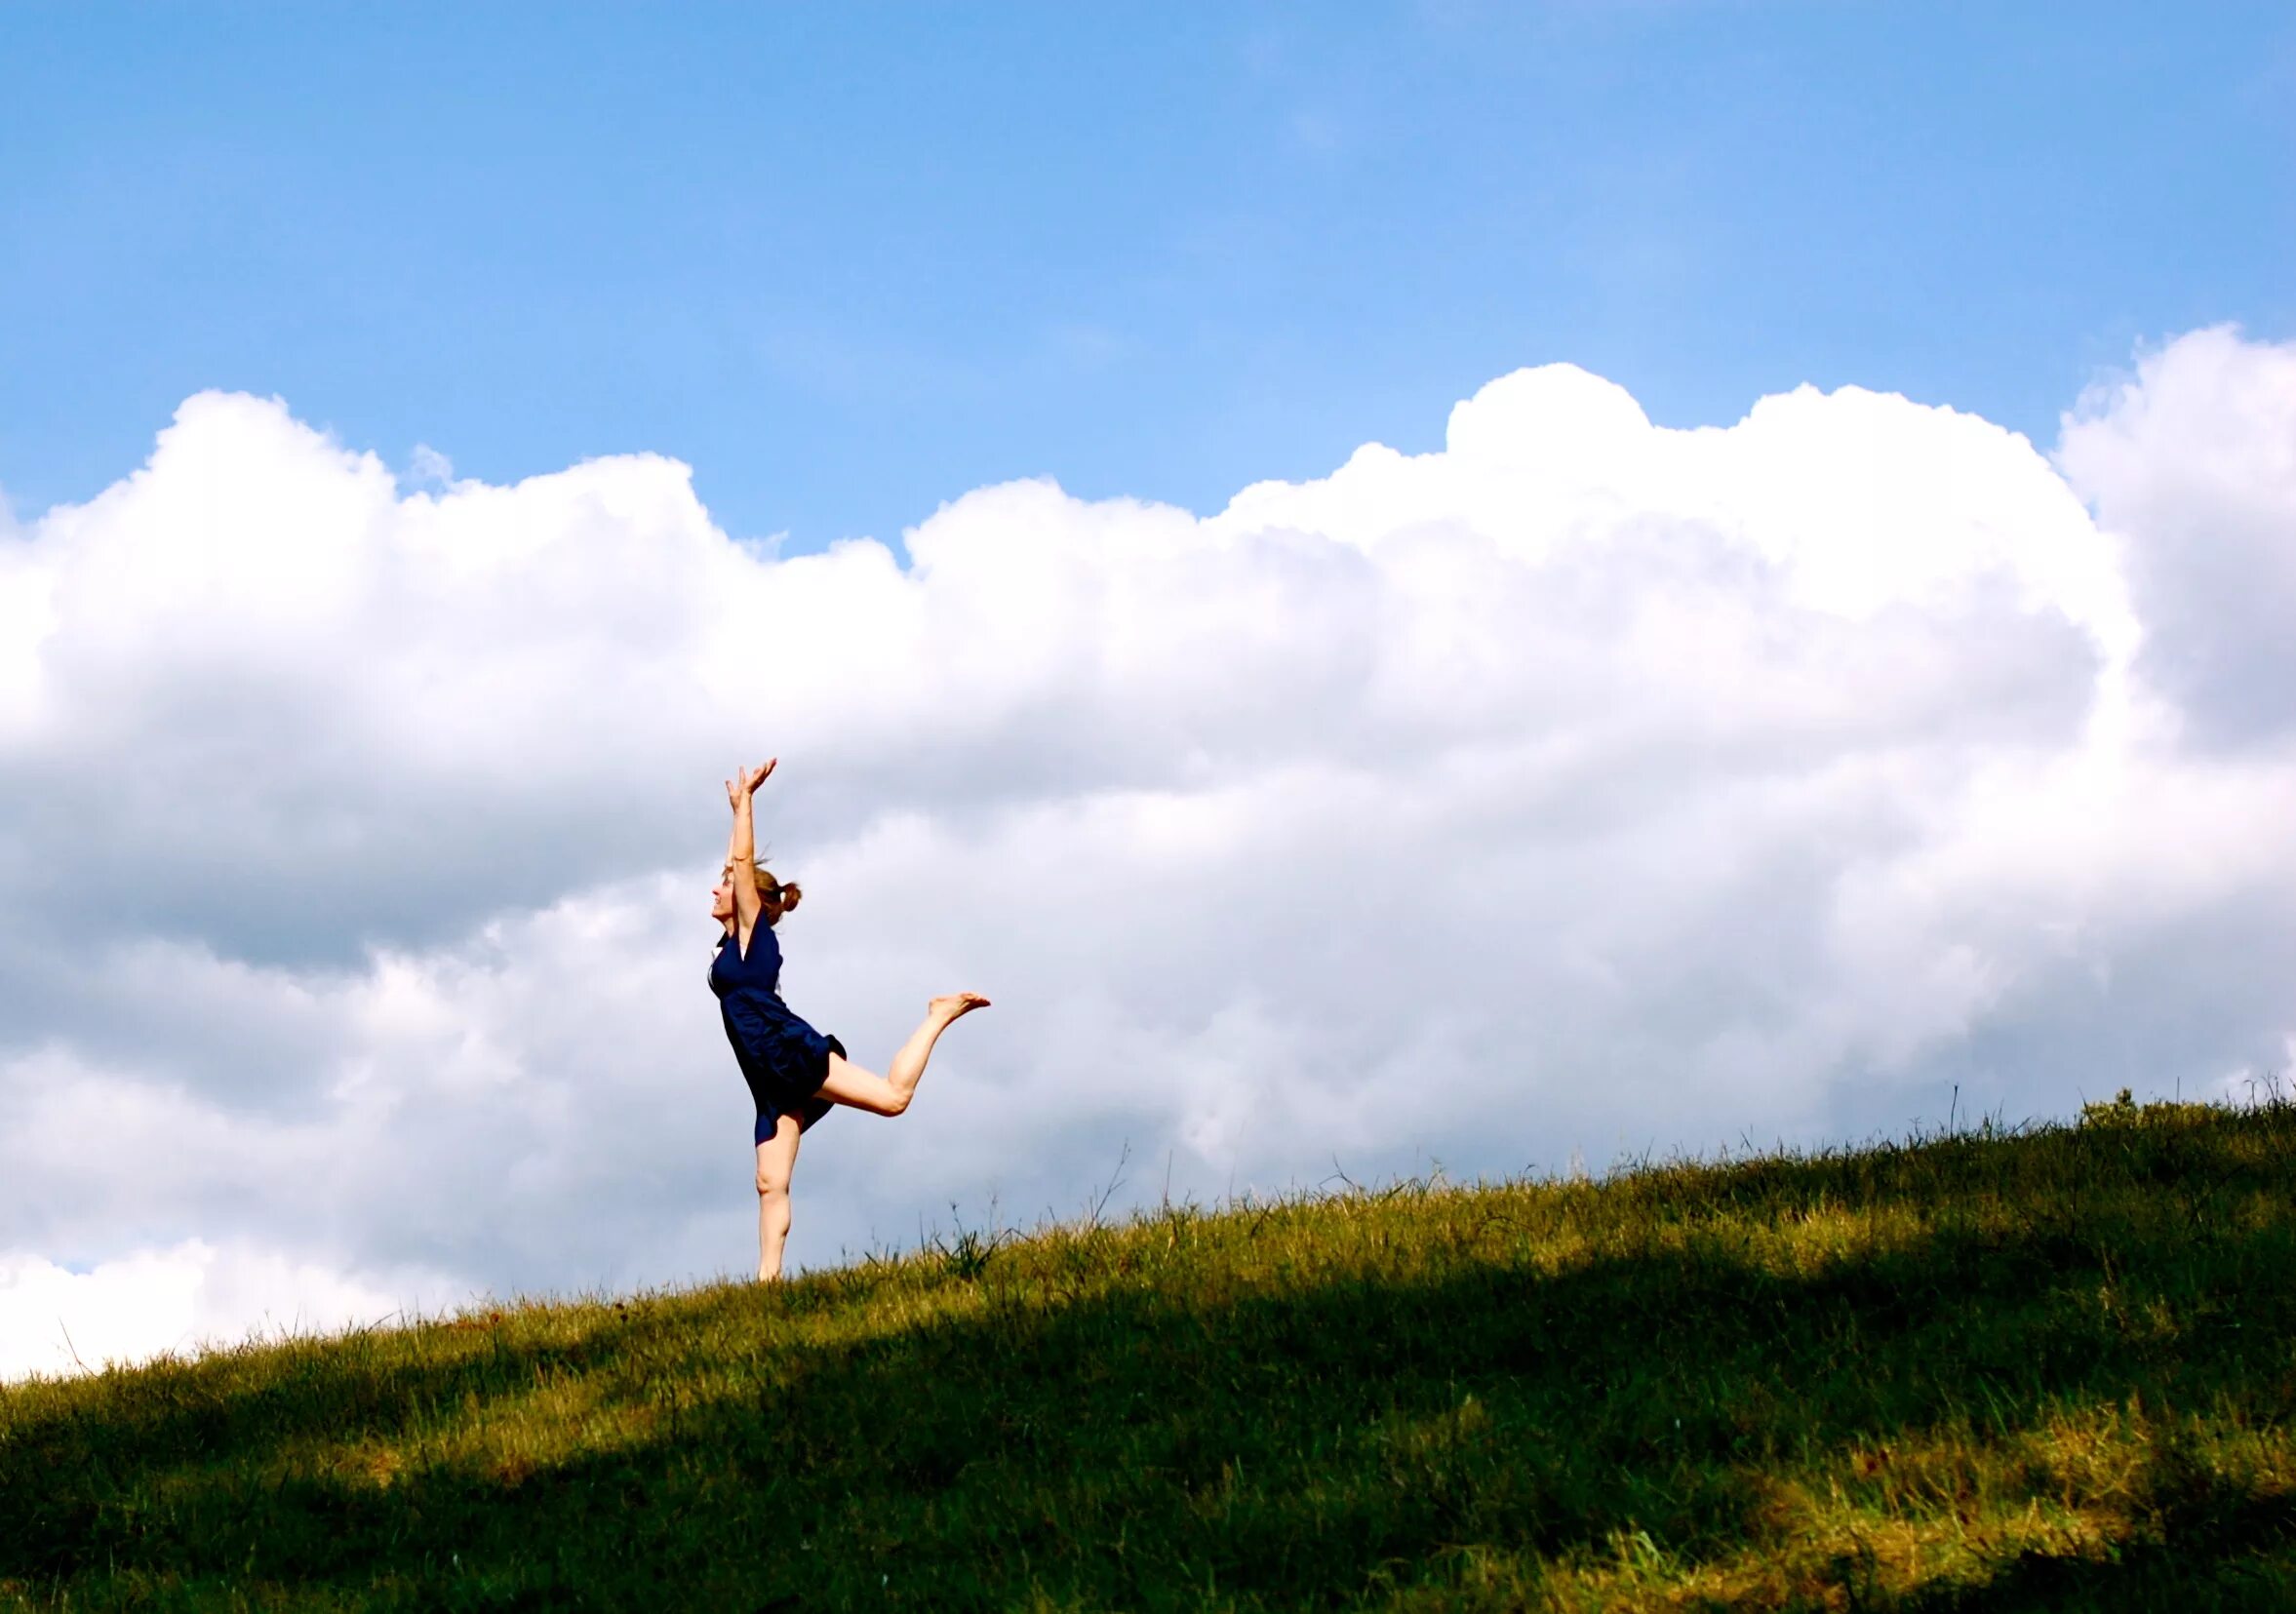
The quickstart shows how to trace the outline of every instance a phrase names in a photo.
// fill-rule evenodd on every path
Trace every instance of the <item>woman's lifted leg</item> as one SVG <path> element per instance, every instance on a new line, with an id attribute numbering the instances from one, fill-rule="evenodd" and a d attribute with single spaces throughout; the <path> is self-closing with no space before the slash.
<path id="1" fill-rule="evenodd" d="M 990 1004 L 986 998 L 974 993 L 960 993 L 931 999 L 926 1018 L 894 1056 L 887 1076 L 879 1077 L 833 1053 L 829 1057 L 829 1076 L 818 1092 L 834 1102 L 884 1116 L 898 1116 L 907 1109 L 939 1035 L 960 1016 Z"/>

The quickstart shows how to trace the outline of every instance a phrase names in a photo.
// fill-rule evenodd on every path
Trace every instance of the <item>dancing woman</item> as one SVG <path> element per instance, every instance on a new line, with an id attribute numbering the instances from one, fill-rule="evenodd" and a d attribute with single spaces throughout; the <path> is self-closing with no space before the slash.
<path id="1" fill-rule="evenodd" d="M 784 1006 L 777 992 L 781 956 L 773 926 L 800 903 L 801 889 L 756 866 L 752 797 L 777 764 L 771 760 L 725 782 L 733 822 L 724 872 L 712 894 L 712 915 L 725 928 L 708 975 L 730 1042 L 755 1102 L 755 1185 L 759 1200 L 759 1280 L 778 1279 L 790 1221 L 789 1189 L 801 1133 L 838 1103 L 890 1118 L 906 1112 L 937 1038 L 955 1019 L 989 1003 L 985 997 L 966 992 L 931 999 L 924 1021 L 895 1054 L 885 1078 L 851 1063 L 839 1039 L 821 1033 Z"/>

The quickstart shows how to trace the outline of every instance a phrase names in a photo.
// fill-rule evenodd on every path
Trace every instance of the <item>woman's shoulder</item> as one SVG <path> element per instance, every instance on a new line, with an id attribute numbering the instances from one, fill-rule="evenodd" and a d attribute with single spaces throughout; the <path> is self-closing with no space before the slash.
<path id="1" fill-rule="evenodd" d="M 721 943 L 721 955 L 746 967 L 753 967 L 779 958 L 778 942 L 772 927 L 761 919 L 743 943 L 736 932 L 729 932 L 725 942 Z"/>

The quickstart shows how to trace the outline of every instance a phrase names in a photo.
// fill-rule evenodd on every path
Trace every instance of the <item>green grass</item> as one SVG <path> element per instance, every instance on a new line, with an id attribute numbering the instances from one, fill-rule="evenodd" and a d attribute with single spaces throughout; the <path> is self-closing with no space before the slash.
<path id="1" fill-rule="evenodd" d="M 1631 1168 L 1601 1182 L 1397 1187 L 959 1242 L 762 1289 L 734 1285 L 610 1303 L 520 1306 L 407 1329 L 292 1342 L 0 1392 L 0 1605 L 30 1607 L 937 1609 L 2281 1609 L 2296 1607 L 2296 1109 L 2095 1108 L 2081 1124 L 1943 1137 L 1854 1152 Z"/>

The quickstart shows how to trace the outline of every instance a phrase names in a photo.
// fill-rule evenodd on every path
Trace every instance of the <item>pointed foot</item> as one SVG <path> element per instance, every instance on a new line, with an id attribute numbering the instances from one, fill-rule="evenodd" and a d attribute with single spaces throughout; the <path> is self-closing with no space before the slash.
<path id="1" fill-rule="evenodd" d="M 930 1001 L 929 1011 L 950 1021 L 978 1008 L 989 1006 L 990 1000 L 976 993 L 967 992 L 936 997 Z"/>

